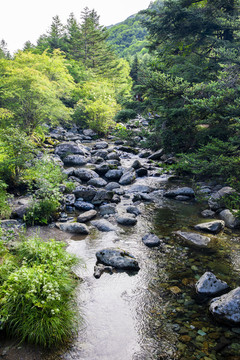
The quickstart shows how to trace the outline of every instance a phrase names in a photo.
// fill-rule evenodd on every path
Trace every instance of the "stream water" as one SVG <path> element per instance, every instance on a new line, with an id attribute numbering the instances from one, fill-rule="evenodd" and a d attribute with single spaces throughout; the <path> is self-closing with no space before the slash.
<path id="1" fill-rule="evenodd" d="M 84 264 L 74 269 L 75 273 L 82 279 L 77 290 L 77 301 L 79 305 L 79 311 L 83 319 L 77 336 L 66 348 L 43 354 L 39 357 L 5 357 L 12 360 L 21 359 L 104 360 L 152 360 L 181 359 L 185 360 L 198 359 L 208 360 L 221 359 L 235 360 L 240 359 L 240 328 L 233 328 L 216 323 L 209 315 L 207 303 L 198 303 L 195 294 L 194 284 L 205 271 L 212 271 L 215 275 L 228 283 L 233 288 L 240 285 L 240 233 L 225 229 L 217 238 L 216 249 L 211 252 L 187 248 L 172 233 L 176 230 L 191 229 L 193 225 L 204 221 L 200 214 L 206 205 L 201 205 L 197 202 L 180 202 L 159 196 L 154 203 L 140 203 L 141 214 L 136 225 L 132 227 L 119 226 L 117 232 L 102 232 L 92 229 L 89 236 L 76 236 L 45 227 L 40 228 L 39 235 L 48 238 L 64 239 L 68 245 L 67 250 L 81 258 Z M 136 257 L 141 269 L 135 274 L 124 272 L 104 273 L 98 280 L 93 275 L 97 251 L 108 247 L 125 249 Z M 147 248 L 142 241 L 142 236 L 151 231 L 164 240 L 164 245 L 158 248 Z M 169 185 L 166 176 L 142 178 L 137 183 L 156 186 L 159 190 Z M 118 213 L 122 213 L 126 206 L 132 204 L 130 198 L 122 197 L 122 201 L 117 206 Z M 123 165 L 128 166 L 128 158 Z"/>

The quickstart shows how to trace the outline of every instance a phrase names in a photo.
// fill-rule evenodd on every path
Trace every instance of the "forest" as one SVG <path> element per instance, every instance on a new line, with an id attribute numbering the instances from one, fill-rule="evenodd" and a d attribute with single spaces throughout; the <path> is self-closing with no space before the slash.
<path id="1" fill-rule="evenodd" d="M 31 192 L 34 200 L 31 209 L 25 216 L 24 220 L 27 225 L 47 225 L 54 219 L 61 205 L 60 183 L 71 190 L 72 186 L 56 164 L 48 161 L 47 156 L 39 159 L 37 155 L 40 149 L 47 149 L 52 145 L 47 135 L 50 129 L 60 125 L 69 128 L 75 126 L 82 129 L 92 129 L 101 137 L 114 133 L 128 141 L 133 136 L 127 129 L 128 121 L 140 115 L 150 121 L 150 128 L 144 132 L 145 141 L 143 147 L 155 150 L 163 149 L 165 153 L 175 159 L 173 164 L 164 166 L 178 175 L 197 180 L 213 180 L 240 190 L 240 35 L 239 0 L 167 0 L 151 2 L 149 8 L 108 29 L 101 25 L 96 11 L 85 8 L 78 20 L 74 14 L 70 14 L 66 24 L 62 24 L 60 19 L 56 14 L 48 31 L 39 37 L 36 46 L 27 40 L 23 48 L 11 56 L 3 39 L 0 45 L 0 219 L 8 219 L 11 213 L 11 200 L 16 196 Z M 70 309 L 63 310 L 66 299 L 72 296 L 75 280 L 66 268 L 78 262 L 74 257 L 63 255 L 62 247 L 53 242 L 49 245 L 52 257 L 48 256 L 49 248 L 44 249 L 38 241 L 32 242 L 29 250 L 24 240 L 13 256 L 5 246 L 4 237 L 2 229 L 2 239 L 0 243 L 0 330 L 7 323 L 12 332 L 31 342 L 49 346 L 68 337 L 74 315 Z M 20 277 L 33 280 L 33 267 L 27 267 L 42 252 L 37 264 L 39 283 L 49 282 L 52 288 L 44 289 L 53 295 L 47 304 L 39 304 L 36 293 L 34 299 L 37 307 L 62 314 L 54 323 L 50 323 L 48 317 L 39 334 L 43 337 L 29 338 L 28 329 L 33 328 L 36 320 L 34 316 L 19 329 L 17 324 L 22 313 L 14 308 L 18 300 L 17 293 L 20 287 L 25 285 L 20 281 Z M 61 330 L 66 324 L 65 331 L 58 333 L 53 340 L 45 328 L 57 329 L 59 322 Z M 240 210 L 240 199 L 237 191 L 232 198 L 230 206 Z M 14 278 L 10 275 L 13 269 L 17 269 L 15 291 L 12 286 Z M 62 261 L 58 271 L 51 266 L 51 262 L 58 262 Z M 11 289 L 13 302 L 6 300 L 6 295 Z M 61 292 L 63 300 L 59 303 L 58 296 Z M 46 268 L 48 279 L 44 279 Z"/>

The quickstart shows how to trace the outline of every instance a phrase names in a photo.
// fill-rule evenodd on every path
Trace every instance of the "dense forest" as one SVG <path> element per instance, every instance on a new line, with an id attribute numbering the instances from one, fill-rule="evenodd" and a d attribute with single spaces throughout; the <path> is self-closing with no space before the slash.
<path id="1" fill-rule="evenodd" d="M 47 135 L 49 129 L 58 125 L 93 129 L 98 135 L 103 136 L 114 131 L 128 139 L 132 136 L 126 129 L 126 122 L 140 114 L 150 120 L 150 129 L 144 131 L 144 146 L 154 149 L 163 148 L 165 153 L 175 159 L 174 164 L 170 166 L 177 174 L 186 175 L 195 179 L 213 179 L 240 190 L 240 80 L 239 76 L 240 62 L 240 35 L 239 0 L 168 0 L 151 2 L 149 8 L 108 29 L 100 25 L 99 17 L 95 10 L 84 8 L 79 20 L 71 13 L 66 24 L 62 24 L 59 17 L 55 16 L 47 33 L 40 36 L 36 45 L 26 42 L 24 48 L 11 56 L 3 39 L 0 45 L 0 219 L 6 219 L 11 215 L 10 201 L 12 197 L 30 191 L 36 201 L 25 218 L 26 224 L 47 224 L 53 219 L 61 204 L 59 185 L 72 186 L 60 171 L 58 166 L 45 157 L 38 159 L 37 155 L 40 148 L 49 146 Z M 9 270 L 17 267 L 24 257 L 30 256 L 24 241 L 15 260 L 11 256 L 0 241 L 0 256 L 6 256 L 8 263 L 1 265 L 0 286 L 9 277 Z M 60 339 L 67 337 L 70 326 L 69 313 L 63 311 L 63 302 L 59 306 L 62 313 L 61 324 L 67 323 L 66 332 L 58 335 Z M 71 293 L 73 286 L 65 273 L 63 291 L 65 299 Z M 4 304 L 0 319 L 0 326 L 8 318 L 12 304 Z M 52 253 L 57 259 L 62 256 L 61 249 L 52 243 Z M 44 269 L 49 268 L 50 274 L 55 280 L 58 275 L 44 259 Z M 59 269 L 75 263 L 76 259 L 68 258 Z M 232 200 L 234 208 L 239 208 L 239 199 L 237 193 Z M 26 332 L 29 325 L 24 325 L 23 340 L 27 337 Z M 3 288 L 0 292 L 0 306 L 5 292 Z M 46 334 L 36 342 L 44 344 Z M 21 268 L 22 276 L 26 275 L 26 268 Z M 32 244 L 32 255 L 35 250 L 36 244 Z M 42 267 L 38 276 L 44 271 Z"/>

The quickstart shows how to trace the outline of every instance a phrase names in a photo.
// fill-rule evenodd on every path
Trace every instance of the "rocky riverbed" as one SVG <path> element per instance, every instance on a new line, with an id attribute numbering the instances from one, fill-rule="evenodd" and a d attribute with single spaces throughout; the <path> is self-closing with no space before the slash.
<path id="1" fill-rule="evenodd" d="M 59 142 L 50 155 L 77 186 L 71 194 L 65 194 L 60 217 L 56 223 L 38 229 L 40 235 L 46 238 L 64 239 L 68 244 L 68 250 L 83 259 L 85 266 L 73 269 L 82 280 L 78 290 L 79 309 L 83 316 L 83 323 L 78 335 L 67 348 L 49 352 L 0 341 L 0 354 L 6 359 L 87 359 L 115 360 L 146 359 L 238 359 L 240 350 L 239 342 L 240 324 L 238 316 L 240 309 L 239 288 L 240 256 L 240 237 L 238 220 L 225 208 L 224 195 L 233 192 L 231 188 L 215 183 L 186 185 L 169 174 L 160 172 L 161 163 L 172 158 L 161 151 L 153 152 L 132 147 L 114 138 L 95 140 L 95 134 L 89 130 L 79 131 L 75 128 L 69 131 L 58 128 L 49 135 Z M 18 199 L 14 212 L 16 224 L 27 209 L 29 199 Z M 29 235 L 36 229 L 28 229 Z M 200 194 L 204 201 L 198 202 Z"/>

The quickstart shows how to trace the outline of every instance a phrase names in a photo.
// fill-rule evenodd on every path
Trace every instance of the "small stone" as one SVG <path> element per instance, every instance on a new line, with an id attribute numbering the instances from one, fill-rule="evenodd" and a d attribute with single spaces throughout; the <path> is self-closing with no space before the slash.
<path id="1" fill-rule="evenodd" d="M 155 247 L 159 246 L 161 242 L 160 240 L 155 234 L 149 233 L 150 234 L 146 234 L 142 239 L 143 242 L 146 246 L 151 247 Z"/>
<path id="2" fill-rule="evenodd" d="M 97 215 L 97 211 L 95 210 L 90 210 L 88 211 L 87 211 L 81 214 L 77 217 L 77 222 L 84 223 L 90 220 L 96 216 Z"/>
<path id="3" fill-rule="evenodd" d="M 132 226 L 136 224 L 137 223 L 137 219 L 135 218 L 136 217 L 130 214 L 127 214 L 123 216 L 118 216 L 117 219 L 116 219 L 119 224 L 126 226 Z"/>

